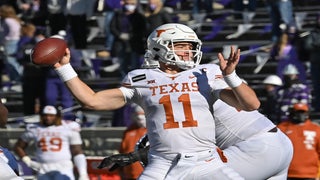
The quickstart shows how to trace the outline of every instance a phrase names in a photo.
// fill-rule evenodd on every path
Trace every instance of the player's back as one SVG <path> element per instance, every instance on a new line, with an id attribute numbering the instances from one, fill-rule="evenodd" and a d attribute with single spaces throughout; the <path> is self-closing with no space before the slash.
<path id="1" fill-rule="evenodd" d="M 214 108 L 214 115 L 216 127 L 216 136 L 217 144 L 220 148 L 224 149 L 236 143 L 244 140 L 256 134 L 261 132 L 265 132 L 271 129 L 275 126 L 271 121 L 262 114 L 256 110 L 257 111 L 239 111 L 233 107 L 227 104 L 220 100 L 217 100 L 213 106 Z"/>

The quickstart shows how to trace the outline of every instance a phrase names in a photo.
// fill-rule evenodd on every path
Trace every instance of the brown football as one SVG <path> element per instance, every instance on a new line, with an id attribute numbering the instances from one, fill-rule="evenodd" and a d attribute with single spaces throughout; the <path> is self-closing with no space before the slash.
<path id="1" fill-rule="evenodd" d="M 67 47 L 67 44 L 65 40 L 58 38 L 51 37 L 40 41 L 33 48 L 31 54 L 31 59 L 33 63 L 37 65 L 48 66 L 53 65 L 59 61 L 65 54 L 65 51 Z"/>

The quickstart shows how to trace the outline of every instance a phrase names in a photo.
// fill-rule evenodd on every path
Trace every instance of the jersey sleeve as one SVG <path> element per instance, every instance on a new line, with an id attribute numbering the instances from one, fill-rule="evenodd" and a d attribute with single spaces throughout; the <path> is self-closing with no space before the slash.
<path id="1" fill-rule="evenodd" d="M 147 71 L 143 69 L 136 69 L 138 70 L 134 70 L 128 73 L 122 81 L 122 86 L 120 89 L 122 92 L 125 98 L 126 102 L 137 102 L 138 100 L 139 99 L 135 98 L 139 96 L 139 93 L 137 89 L 139 87 L 144 87 L 146 83 L 147 79 Z"/>
<path id="2" fill-rule="evenodd" d="M 77 131 L 75 131 L 71 130 L 70 145 L 81 145 L 82 143 L 82 141 L 80 133 Z"/>
<path id="3" fill-rule="evenodd" d="M 219 66 L 215 64 L 207 64 L 205 65 L 204 66 L 204 70 L 205 68 L 207 72 L 207 76 L 208 78 L 209 84 L 212 90 L 212 92 L 215 98 L 219 99 L 219 94 L 222 89 L 225 89 L 229 87 L 225 81 L 224 81 L 222 73 Z"/>

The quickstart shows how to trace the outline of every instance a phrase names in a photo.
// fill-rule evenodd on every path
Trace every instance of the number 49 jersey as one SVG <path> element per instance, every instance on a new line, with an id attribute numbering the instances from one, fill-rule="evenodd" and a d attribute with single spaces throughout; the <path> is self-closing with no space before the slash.
<path id="1" fill-rule="evenodd" d="M 34 141 L 36 148 L 35 156 L 38 162 L 43 163 L 55 163 L 61 161 L 67 160 L 71 160 L 72 156 L 70 150 L 70 145 L 75 145 L 82 144 L 82 140 L 79 132 L 72 130 L 69 126 L 65 125 L 54 126 L 48 126 L 48 127 L 36 124 L 38 125 L 34 125 L 27 127 L 26 132 L 22 134 L 21 139 L 26 142 Z"/>
<path id="2" fill-rule="evenodd" d="M 176 154 L 182 152 L 195 152 L 215 148 L 215 126 L 212 114 L 212 105 L 216 99 L 215 92 L 228 87 L 222 78 L 222 74 L 219 67 L 214 64 L 208 64 L 206 65 L 199 65 L 198 67 L 178 73 L 174 75 L 165 73 L 158 69 L 139 69 L 129 72 L 123 81 L 122 91 L 127 100 L 139 104 L 145 111 L 147 122 L 148 135 L 150 143 L 150 152 L 165 155 Z"/>

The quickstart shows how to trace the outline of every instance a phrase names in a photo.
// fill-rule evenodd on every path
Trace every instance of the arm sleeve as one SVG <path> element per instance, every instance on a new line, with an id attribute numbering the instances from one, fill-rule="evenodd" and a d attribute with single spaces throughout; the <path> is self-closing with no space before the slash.
<path id="1" fill-rule="evenodd" d="M 79 174 L 81 175 L 85 175 L 89 174 L 87 172 L 87 163 L 86 158 L 84 154 L 76 154 L 78 155 L 74 156 L 74 163 L 77 168 Z"/>

